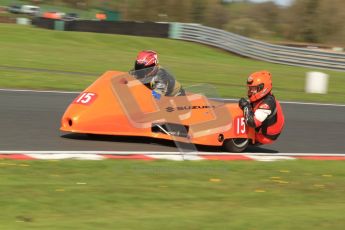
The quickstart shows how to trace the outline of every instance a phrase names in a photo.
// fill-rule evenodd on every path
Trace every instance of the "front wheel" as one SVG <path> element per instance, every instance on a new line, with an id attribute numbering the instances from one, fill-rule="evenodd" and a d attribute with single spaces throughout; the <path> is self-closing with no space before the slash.
<path id="1" fill-rule="evenodd" d="M 228 139 L 224 141 L 223 146 L 224 147 L 226 151 L 230 152 L 239 153 L 243 151 L 248 147 L 249 141 L 248 139 L 244 138 L 235 138 L 233 139 Z"/>

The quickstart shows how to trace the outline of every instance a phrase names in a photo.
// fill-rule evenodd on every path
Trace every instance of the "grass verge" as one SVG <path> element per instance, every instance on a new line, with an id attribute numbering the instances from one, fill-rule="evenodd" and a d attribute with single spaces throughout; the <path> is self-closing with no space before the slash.
<path id="1" fill-rule="evenodd" d="M 133 161 L 23 161 L 1 160 L 0 164 L 1 182 L 0 199 L 1 209 L 0 222 L 3 229 L 63 229 L 67 228 L 82 229 L 163 229 L 199 229 L 343 229 L 345 222 L 343 215 L 345 208 L 345 179 L 344 162 L 307 161 L 299 160 L 270 163 L 258 162 L 224 162 L 214 161 L 192 162 L 152 161 L 145 162 Z"/>
<path id="2" fill-rule="evenodd" d="M 345 103 L 345 73 L 325 70 L 330 75 L 329 90 L 328 94 L 322 95 L 308 94 L 304 93 L 305 77 L 306 72 L 316 70 L 312 69 L 274 64 L 239 57 L 220 50 L 193 43 L 167 39 L 89 33 L 53 31 L 22 26 L 5 24 L 0 24 L 0 52 L 5 55 L 0 55 L 0 87 L 7 88 L 53 89 L 62 90 L 82 90 L 94 81 L 101 73 L 111 69 L 126 71 L 132 68 L 137 52 L 144 49 L 155 49 L 160 55 L 161 64 L 171 70 L 178 80 L 187 86 L 202 83 L 208 83 L 216 86 L 220 96 L 237 98 L 246 95 L 245 83 L 247 76 L 252 72 L 264 69 L 271 71 L 273 75 L 274 93 L 280 100 L 290 100 Z M 96 77 L 61 74 L 54 72 L 29 71 L 25 72 L 14 67 L 45 69 L 57 71 L 69 71 L 90 73 Z"/>

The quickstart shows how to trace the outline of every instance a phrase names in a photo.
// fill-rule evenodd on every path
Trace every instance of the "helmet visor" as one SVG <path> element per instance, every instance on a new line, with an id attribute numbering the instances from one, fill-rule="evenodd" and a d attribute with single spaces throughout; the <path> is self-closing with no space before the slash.
<path id="1" fill-rule="evenodd" d="M 136 60 L 134 68 L 136 70 L 141 70 L 142 69 L 154 67 L 156 64 L 147 65 L 144 63 L 138 63 Z"/>
<path id="2" fill-rule="evenodd" d="M 256 86 L 248 86 L 248 96 L 250 96 L 254 95 L 262 90 L 263 90 L 264 86 L 264 84 L 262 83 Z"/>
<path id="3" fill-rule="evenodd" d="M 150 75 L 153 71 L 155 66 L 155 64 L 150 64 L 152 65 L 147 66 L 143 63 L 138 63 L 136 60 L 134 68 L 135 72 L 135 76 L 137 79 L 141 79 L 146 77 Z"/>

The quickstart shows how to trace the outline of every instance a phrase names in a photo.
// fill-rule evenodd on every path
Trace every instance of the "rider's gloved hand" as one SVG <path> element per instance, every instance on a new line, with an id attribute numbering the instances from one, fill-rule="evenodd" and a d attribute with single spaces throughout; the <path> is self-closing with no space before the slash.
<path id="1" fill-rule="evenodd" d="M 243 110 L 245 108 L 250 106 L 250 104 L 245 98 L 241 98 L 239 101 L 239 107 Z"/>

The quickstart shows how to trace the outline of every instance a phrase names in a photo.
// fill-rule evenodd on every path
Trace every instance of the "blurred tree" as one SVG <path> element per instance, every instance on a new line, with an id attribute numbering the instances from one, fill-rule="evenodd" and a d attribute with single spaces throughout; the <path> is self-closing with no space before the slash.
<path id="1" fill-rule="evenodd" d="M 304 11 L 302 15 L 302 20 L 303 24 L 301 22 L 300 25 L 304 25 L 301 29 L 301 35 L 304 40 L 310 42 L 318 42 L 319 38 L 317 35 L 317 30 L 316 25 L 318 20 L 316 16 L 317 16 L 317 11 L 319 6 L 320 0 L 306 0 L 304 4 Z M 302 2 L 303 5 L 303 1 L 299 1 Z"/>
<path id="2" fill-rule="evenodd" d="M 285 23 L 286 36 L 292 40 L 296 40 L 310 42 L 338 41 L 344 39 L 341 35 L 345 29 L 344 23 L 345 19 L 345 1 L 341 0 L 295 0 L 292 6 L 287 9 L 284 19 Z"/>
<path id="3" fill-rule="evenodd" d="M 317 11 L 317 15 L 315 20 L 317 21 L 315 27 L 317 35 L 318 35 L 319 41 L 324 42 L 330 42 L 335 43 L 341 45 L 345 47 L 345 9 L 345 1 L 341 0 L 322 0 Z"/>
<path id="4" fill-rule="evenodd" d="M 317 20 L 317 11 L 319 4 L 320 0 L 298 0 L 294 1 L 292 6 L 288 8 L 285 21 L 290 25 L 287 29 L 289 30 L 287 36 L 291 39 L 310 42 L 317 42 L 318 40 L 315 27 Z"/>
<path id="5" fill-rule="evenodd" d="M 192 21 L 190 13 L 192 8 L 192 0 L 179 1 L 173 0 L 167 0 L 163 1 L 159 0 L 150 0 L 152 1 L 140 0 L 135 1 L 133 0 L 127 0 L 127 7 L 122 7 L 120 10 L 121 12 L 125 10 L 127 11 L 128 15 L 127 19 L 131 20 L 150 21 L 171 21 L 188 22 Z"/>
<path id="6" fill-rule="evenodd" d="M 258 37 L 265 37 L 271 41 L 272 36 L 277 37 L 281 37 L 291 40 L 310 42 L 330 42 L 345 46 L 345 41 L 344 37 L 345 33 L 345 0 L 294 0 L 291 6 L 287 7 L 281 7 L 272 2 L 257 3 L 247 0 L 149 0 L 144 0 L 29 0 L 32 1 L 40 1 L 44 4 L 61 4 L 83 9 L 96 8 L 106 8 L 110 10 L 115 10 L 120 12 L 123 20 L 154 21 L 166 21 L 189 22 L 198 23 L 213 27 L 224 29 L 247 36 Z"/>
<path id="7" fill-rule="evenodd" d="M 221 4 L 221 1 L 217 0 L 206 0 L 205 18 L 203 22 L 205 25 L 217 28 L 223 28 L 226 23 L 228 22 L 229 16 L 229 10 Z"/>
<path id="8" fill-rule="evenodd" d="M 280 12 L 281 10 L 275 3 L 271 2 L 266 2 L 258 4 L 254 4 L 249 8 L 247 17 L 249 17 L 253 20 L 259 24 L 261 24 L 266 30 L 275 32 L 279 31 L 279 27 L 281 22 L 280 19 Z"/>
<path id="9" fill-rule="evenodd" d="M 239 18 L 225 25 L 224 29 L 225 29 L 234 33 L 240 34 L 240 35 L 252 37 L 261 36 L 265 34 L 267 32 L 266 31 L 262 25 L 258 22 L 250 18 L 243 17 L 245 18 Z"/>
<path id="10" fill-rule="evenodd" d="M 170 16 L 173 21 L 184 22 L 191 22 L 191 11 L 192 7 L 194 7 L 192 3 L 192 0 L 185 0 L 181 1 L 171 0 L 168 2 L 167 8 L 168 6 L 168 12 L 169 18 Z"/>
<path id="11" fill-rule="evenodd" d="M 207 6 L 206 5 L 206 0 L 192 0 L 191 13 L 191 20 L 194 22 L 204 22 L 205 18 L 205 10 Z"/>

